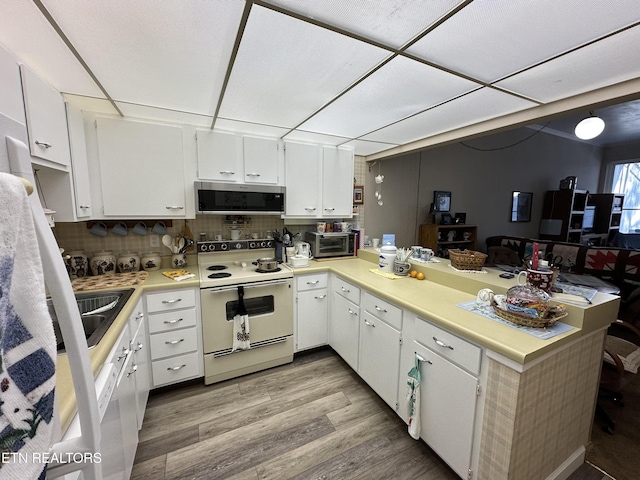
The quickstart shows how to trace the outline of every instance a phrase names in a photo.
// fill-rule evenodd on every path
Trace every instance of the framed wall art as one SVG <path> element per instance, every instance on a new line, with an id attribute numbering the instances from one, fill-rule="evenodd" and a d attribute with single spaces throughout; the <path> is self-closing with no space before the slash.
<path id="1" fill-rule="evenodd" d="M 527 222 L 531 221 L 532 196 L 532 192 L 526 192 L 512 191 L 511 213 L 510 222 Z"/>
<path id="2" fill-rule="evenodd" d="M 434 211 L 439 212 L 449 212 L 451 207 L 451 191 L 434 191 Z"/>
<path id="3" fill-rule="evenodd" d="M 354 186 L 353 199 L 353 204 L 356 205 L 363 204 L 364 202 L 364 186 Z"/>

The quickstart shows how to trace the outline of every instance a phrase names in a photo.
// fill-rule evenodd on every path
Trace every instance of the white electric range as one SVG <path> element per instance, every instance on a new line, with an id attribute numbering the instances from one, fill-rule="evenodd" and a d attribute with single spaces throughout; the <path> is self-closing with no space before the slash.
<path id="1" fill-rule="evenodd" d="M 270 244 L 270 240 L 245 240 L 225 242 L 197 242 L 200 279 L 205 375 L 205 385 L 293 361 L 293 271 L 282 263 L 275 271 L 260 271 L 256 265 L 258 258 L 274 257 L 274 249 Z M 232 351 L 233 339 L 233 323 L 241 300 L 248 312 L 250 331 L 250 346 L 248 350 Z"/>

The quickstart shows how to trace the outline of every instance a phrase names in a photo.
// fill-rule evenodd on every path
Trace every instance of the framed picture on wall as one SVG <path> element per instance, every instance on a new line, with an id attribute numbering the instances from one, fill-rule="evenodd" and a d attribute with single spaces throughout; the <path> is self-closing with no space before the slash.
<path id="1" fill-rule="evenodd" d="M 451 191 L 434 191 L 434 211 L 439 212 L 449 212 L 451 207 Z"/>
<path id="2" fill-rule="evenodd" d="M 532 196 L 532 192 L 526 192 L 512 191 L 511 213 L 510 222 L 527 222 L 531 221 Z"/>
<path id="3" fill-rule="evenodd" d="M 357 205 L 359 204 L 363 204 L 364 202 L 364 186 L 354 186 L 353 200 L 353 204 Z"/>

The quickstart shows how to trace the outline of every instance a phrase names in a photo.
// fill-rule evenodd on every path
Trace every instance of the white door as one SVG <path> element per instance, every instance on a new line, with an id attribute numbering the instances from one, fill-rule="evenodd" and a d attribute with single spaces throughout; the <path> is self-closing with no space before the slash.
<path id="1" fill-rule="evenodd" d="M 339 294 L 334 291 L 330 322 L 330 346 L 356 371 L 358 371 L 358 355 L 359 335 L 360 321 L 359 323 L 360 312 L 360 308 Z"/>
<path id="2" fill-rule="evenodd" d="M 327 288 L 323 289 L 299 292 L 297 293 L 297 315 L 296 346 L 298 351 L 327 344 L 328 316 L 328 299 Z"/>
<path id="3" fill-rule="evenodd" d="M 244 163 L 244 183 L 278 184 L 278 145 L 277 140 L 253 137 L 243 137 Z"/>
<path id="4" fill-rule="evenodd" d="M 240 168 L 242 161 L 242 138 L 236 135 L 206 130 L 197 130 L 196 135 L 198 170 L 198 178 L 202 180 L 212 180 L 232 182 L 242 182 L 242 172 Z"/>
<path id="5" fill-rule="evenodd" d="M 285 216 L 297 216 L 316 217 L 320 215 L 319 194 L 319 170 L 321 150 L 317 146 L 293 143 L 285 143 L 285 175 L 286 181 Z"/>
<path id="6" fill-rule="evenodd" d="M 400 349 L 400 332 L 367 312 L 363 311 L 360 325 L 359 358 L 359 374 L 385 402 L 395 409 L 397 407 L 399 379 Z"/>
<path id="7" fill-rule="evenodd" d="M 105 216 L 120 216 L 185 217 L 185 193 L 182 136 L 182 130 L 178 127 L 107 118 L 97 118 L 97 129 L 100 173 Z"/>
<path id="8" fill-rule="evenodd" d="M 419 344 L 414 342 L 415 351 L 426 361 L 421 362 L 421 385 L 420 389 L 421 401 L 420 409 L 421 425 L 421 437 L 461 478 L 467 478 L 470 465 L 477 396 L 478 379 Z"/>
<path id="9" fill-rule="evenodd" d="M 323 147 L 322 198 L 322 209 L 321 216 L 328 216 L 351 217 L 353 204 L 354 166 L 353 151 L 349 149 L 344 149 L 332 147 Z"/>

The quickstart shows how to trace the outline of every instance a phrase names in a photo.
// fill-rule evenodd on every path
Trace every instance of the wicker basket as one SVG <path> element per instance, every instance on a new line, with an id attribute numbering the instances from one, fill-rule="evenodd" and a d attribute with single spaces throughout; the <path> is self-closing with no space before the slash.
<path id="1" fill-rule="evenodd" d="M 560 312 L 552 312 L 544 318 L 531 318 L 503 310 L 494 304 L 493 307 L 495 313 L 503 319 L 518 325 L 540 328 L 542 328 L 550 326 L 558 320 L 567 316 L 568 312 L 564 311 Z"/>
<path id="2" fill-rule="evenodd" d="M 453 267 L 459 270 L 482 270 L 484 263 L 488 255 L 481 252 L 468 250 L 450 249 L 448 251 L 451 263 Z"/>

